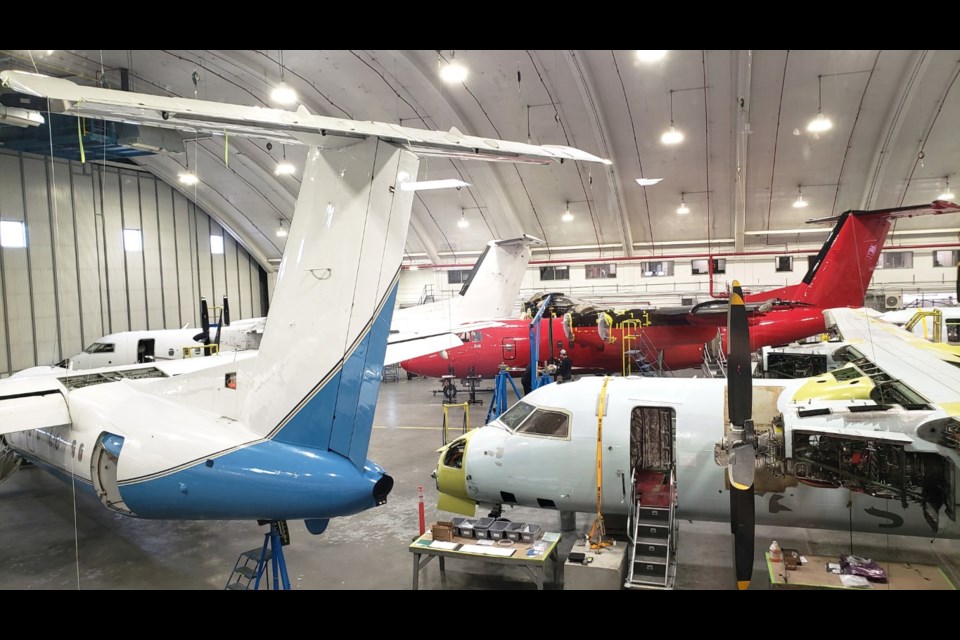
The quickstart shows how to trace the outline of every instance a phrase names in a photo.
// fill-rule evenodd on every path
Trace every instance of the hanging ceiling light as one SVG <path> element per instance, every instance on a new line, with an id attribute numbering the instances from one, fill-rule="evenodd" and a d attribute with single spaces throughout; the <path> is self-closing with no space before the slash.
<path id="1" fill-rule="evenodd" d="M 955 198 L 955 196 L 950 189 L 949 183 L 949 179 L 945 178 L 946 183 L 946 187 L 944 192 L 940 194 L 937 198 L 938 200 L 953 201 Z"/>
<path id="2" fill-rule="evenodd" d="M 832 121 L 822 114 L 822 75 L 818 75 L 818 105 L 817 116 L 807 124 L 806 130 L 811 133 L 820 133 L 832 129 L 833 125 Z"/>
<path id="3" fill-rule="evenodd" d="M 187 186 L 191 186 L 195 185 L 199 182 L 199 178 L 191 171 L 188 170 L 183 172 L 178 173 L 178 179 L 180 183 Z"/>
<path id="4" fill-rule="evenodd" d="M 442 80 L 448 83 L 462 83 L 466 80 L 468 73 L 467 68 L 459 63 L 455 59 L 455 51 L 451 50 L 451 58 L 449 62 L 444 63 L 438 58 L 440 65 L 440 76 Z"/>
<path id="5" fill-rule="evenodd" d="M 286 229 L 283 224 L 283 218 L 279 218 L 279 226 L 275 233 L 276 237 L 280 238 L 287 237 L 288 233 Z"/>
<path id="6" fill-rule="evenodd" d="M 685 203 L 685 194 L 681 192 L 681 201 L 680 206 L 676 209 L 677 214 L 689 214 L 690 210 Z"/>
<path id="7" fill-rule="evenodd" d="M 637 178 L 636 181 L 639 185 L 644 187 L 649 186 L 653 186 L 662 181 L 662 178 Z"/>
<path id="8" fill-rule="evenodd" d="M 570 211 L 569 202 L 567 202 L 565 212 L 562 216 L 562 220 L 565 222 L 569 222 L 573 221 L 574 217 Z"/>
<path id="9" fill-rule="evenodd" d="M 457 222 L 459 228 L 465 228 L 469 227 L 469 223 L 465 218 L 465 211 L 463 208 L 461 211 L 461 220 Z"/>
<path id="10" fill-rule="evenodd" d="M 641 62 L 652 63 L 663 59 L 667 53 L 666 50 L 636 50 L 636 59 Z"/>
<path id="11" fill-rule="evenodd" d="M 271 94 L 271 100 L 279 104 L 285 105 L 294 104 L 297 100 L 297 93 L 291 86 L 285 83 L 284 79 L 285 73 L 284 74 L 283 53 L 280 49 L 278 59 L 280 68 L 281 82 L 272 89 Z"/>
<path id="12" fill-rule="evenodd" d="M 792 206 L 795 208 L 804 208 L 808 206 L 808 202 L 804 200 L 801 189 L 798 185 L 798 197 L 794 202 Z"/>
<path id="13" fill-rule="evenodd" d="M 290 175 L 295 172 L 296 168 L 293 164 L 284 160 L 277 164 L 274 172 L 276 176 L 286 175 Z"/>
<path id="14" fill-rule="evenodd" d="M 673 145 L 678 144 L 684 140 L 684 134 L 675 127 L 673 115 L 673 102 L 672 95 L 674 91 L 670 90 L 670 128 L 661 135 L 661 143 L 668 145 Z"/>

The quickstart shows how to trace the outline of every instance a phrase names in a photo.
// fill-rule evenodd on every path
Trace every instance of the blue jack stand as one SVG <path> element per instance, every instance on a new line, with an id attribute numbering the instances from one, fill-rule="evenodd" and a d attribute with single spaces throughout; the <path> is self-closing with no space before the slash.
<path id="1" fill-rule="evenodd" d="M 289 533 L 286 521 L 269 521 L 270 529 L 266 534 L 257 568 L 257 574 L 254 589 L 258 590 L 268 559 L 272 564 L 273 590 L 281 590 L 280 583 L 282 579 L 282 590 L 290 590 L 290 584 L 282 546 L 289 543 Z"/>
<path id="2" fill-rule="evenodd" d="M 517 399 L 521 398 L 521 394 L 509 373 L 505 370 L 500 370 L 495 379 L 493 396 L 491 399 L 485 422 L 489 422 L 497 418 L 506 410 L 508 405 L 507 396 L 507 383 L 512 388 Z"/>

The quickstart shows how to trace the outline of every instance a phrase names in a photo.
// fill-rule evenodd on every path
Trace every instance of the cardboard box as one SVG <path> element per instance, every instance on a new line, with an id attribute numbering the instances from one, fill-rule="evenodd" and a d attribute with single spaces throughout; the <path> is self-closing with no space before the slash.
<path id="1" fill-rule="evenodd" d="M 454 528 L 451 522 L 440 521 L 433 524 L 431 528 L 431 531 L 433 539 L 439 541 L 452 541 L 454 536 Z"/>
<path id="2" fill-rule="evenodd" d="M 788 549 L 784 548 L 782 550 L 784 566 L 786 570 L 796 570 L 800 565 L 800 551 L 793 549 Z"/>

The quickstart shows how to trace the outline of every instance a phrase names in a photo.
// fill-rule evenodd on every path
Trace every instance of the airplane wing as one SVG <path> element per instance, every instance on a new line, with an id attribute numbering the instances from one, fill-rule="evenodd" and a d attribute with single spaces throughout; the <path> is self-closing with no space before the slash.
<path id="1" fill-rule="evenodd" d="M 103 89 L 79 85 L 68 80 L 19 71 L 2 71 L 0 75 L 2 85 L 16 92 L 47 98 L 50 111 L 85 117 L 103 117 L 110 120 L 200 132 L 213 136 L 236 135 L 265 138 L 285 144 L 306 144 L 304 137 L 329 136 L 352 138 L 376 137 L 404 147 L 419 155 L 424 155 L 545 164 L 567 160 L 593 161 L 608 164 L 612 162 L 574 148 L 562 146 L 540 146 L 464 135 L 454 128 L 446 132 L 429 131 L 374 121 L 360 122 L 310 114 L 304 107 L 297 111 L 245 106 Z"/>
<path id="2" fill-rule="evenodd" d="M 427 335 L 415 332 L 397 332 L 389 336 L 384 365 L 388 365 L 429 354 L 446 349 L 462 346 L 463 342 L 454 332 Z M 496 321 L 482 321 L 459 324 L 454 330 L 457 334 L 485 328 L 503 326 L 504 323 Z"/>
<path id="3" fill-rule="evenodd" d="M 848 342 L 857 355 L 861 355 L 875 366 L 931 403 L 938 404 L 955 402 L 960 384 L 960 368 L 946 362 L 926 345 L 932 344 L 896 326 L 867 315 L 863 309 L 838 308 L 824 311 L 827 326 L 835 326 L 844 340 Z"/>
<path id="4" fill-rule="evenodd" d="M 67 425 L 71 423 L 70 413 L 63 394 L 64 388 L 56 379 L 48 376 L 10 379 L 6 380 L 0 398 L 0 435 L 21 431 Z"/>

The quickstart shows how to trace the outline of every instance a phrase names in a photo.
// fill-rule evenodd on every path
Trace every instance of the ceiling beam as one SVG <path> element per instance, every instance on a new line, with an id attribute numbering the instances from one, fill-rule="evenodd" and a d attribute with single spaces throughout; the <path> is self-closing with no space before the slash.
<path id="1" fill-rule="evenodd" d="M 896 101 L 891 104 L 883 130 L 882 135 L 878 136 L 860 203 L 860 210 L 868 210 L 876 208 L 888 160 L 892 152 L 893 145 L 898 137 L 911 103 L 919 91 L 933 56 L 928 50 L 921 50 L 914 53 L 900 84 Z"/>
<path id="2" fill-rule="evenodd" d="M 583 52 L 564 49 L 564 55 L 577 85 L 584 103 L 601 157 L 613 158 L 614 154 L 610 144 L 609 129 L 607 125 L 588 69 L 582 62 Z M 620 237 L 625 254 L 629 257 L 634 256 L 634 244 L 627 209 L 624 200 L 624 190 L 621 176 L 615 165 L 605 165 L 608 200 L 616 209 Z"/>
<path id="3" fill-rule="evenodd" d="M 736 68 L 737 72 L 737 93 L 738 99 L 735 128 L 736 132 L 736 145 L 734 223 L 734 229 L 735 251 L 740 252 L 744 250 L 744 234 L 746 221 L 748 138 L 751 132 L 750 121 L 750 110 L 752 71 L 752 50 L 739 50 L 737 54 Z"/>

